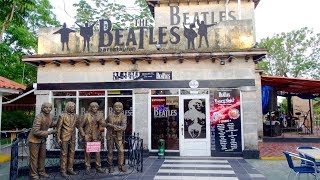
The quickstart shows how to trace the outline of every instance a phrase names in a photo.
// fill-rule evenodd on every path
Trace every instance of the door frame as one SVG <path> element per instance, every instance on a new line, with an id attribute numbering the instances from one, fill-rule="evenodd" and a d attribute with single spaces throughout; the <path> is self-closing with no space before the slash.
<path id="1" fill-rule="evenodd" d="M 211 145 L 210 138 L 211 140 L 210 133 L 210 103 L 209 94 L 189 94 L 187 95 L 180 95 L 179 98 L 179 146 L 180 156 L 199 156 L 199 154 L 191 154 L 193 155 L 188 154 L 184 148 L 186 146 L 186 142 L 194 142 L 197 140 L 195 139 L 185 139 L 184 136 L 184 99 L 205 99 L 206 120 L 206 138 L 204 139 L 200 139 L 206 141 L 207 145 L 206 149 L 206 153 L 200 156 L 211 156 Z"/>

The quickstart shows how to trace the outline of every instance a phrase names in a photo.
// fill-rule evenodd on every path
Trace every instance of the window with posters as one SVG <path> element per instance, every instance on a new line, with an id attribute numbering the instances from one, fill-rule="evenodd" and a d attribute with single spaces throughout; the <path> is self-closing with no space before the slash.
<path id="1" fill-rule="evenodd" d="M 88 112 L 88 109 L 90 105 L 90 103 L 94 102 L 98 103 L 99 107 L 98 113 L 103 114 L 104 119 L 105 117 L 105 91 L 79 91 L 79 109 L 78 113 L 81 119 L 84 115 L 84 114 Z M 79 132 L 78 133 L 78 149 L 84 149 L 85 145 L 84 143 L 85 143 L 81 136 Z M 101 148 L 102 149 L 104 149 L 105 148 L 104 143 L 104 133 L 102 131 L 100 139 L 102 143 Z"/>
<path id="2" fill-rule="evenodd" d="M 132 123 L 133 119 L 132 114 L 133 114 L 132 103 L 132 90 L 101 90 L 89 91 L 81 90 L 79 91 L 52 91 L 53 112 L 54 116 L 54 120 L 58 120 L 58 116 L 64 112 L 66 103 L 70 101 L 76 103 L 76 111 L 80 118 L 87 112 L 88 112 L 88 108 L 91 102 L 97 102 L 99 105 L 99 113 L 103 114 L 104 118 L 106 118 L 108 114 L 113 112 L 113 105 L 115 102 L 119 102 L 123 103 L 124 109 L 124 113 L 127 117 L 127 127 L 125 135 L 131 135 L 133 130 L 132 129 Z M 78 132 L 77 136 L 77 140 L 76 149 L 84 149 L 84 144 Z M 102 134 L 101 143 L 101 149 L 105 149 L 106 147 L 105 135 L 106 131 L 105 130 Z M 49 149 L 58 149 L 59 147 L 54 139 L 52 144 Z"/>
<path id="3" fill-rule="evenodd" d="M 152 97 L 151 98 L 151 149 L 156 150 L 158 147 L 158 143 L 159 139 L 165 139 L 165 150 L 179 150 L 179 128 L 178 130 L 179 124 L 179 101 L 178 90 L 152 90 L 151 93 Z"/>
<path id="4" fill-rule="evenodd" d="M 241 102 L 240 97 L 240 90 L 231 88 L 229 89 L 211 89 L 210 96 L 210 112 L 211 134 L 211 140 L 212 140 L 211 144 L 212 150 L 219 152 L 242 152 L 241 131 L 241 113 L 240 106 Z"/>
<path id="5" fill-rule="evenodd" d="M 123 113 L 126 115 L 127 119 L 127 127 L 125 133 L 125 135 L 132 135 L 133 129 L 132 131 L 133 125 L 133 110 L 132 91 L 130 90 L 110 90 L 106 93 L 108 93 L 107 103 L 108 101 L 107 108 L 107 114 L 113 113 L 113 107 L 114 103 L 119 102 L 121 102 L 123 105 Z M 128 144 L 125 144 L 125 149 L 129 148 L 128 147 Z"/>

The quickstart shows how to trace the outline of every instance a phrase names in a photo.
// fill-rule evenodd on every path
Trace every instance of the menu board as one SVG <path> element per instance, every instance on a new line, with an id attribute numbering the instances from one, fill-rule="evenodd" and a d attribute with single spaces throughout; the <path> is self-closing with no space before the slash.
<path id="1" fill-rule="evenodd" d="M 241 124 L 240 97 L 240 93 L 239 89 L 217 89 L 213 94 L 211 99 L 214 99 L 210 103 L 210 112 L 211 134 L 212 143 L 213 150 L 220 152 L 242 152 L 241 133 Z"/>

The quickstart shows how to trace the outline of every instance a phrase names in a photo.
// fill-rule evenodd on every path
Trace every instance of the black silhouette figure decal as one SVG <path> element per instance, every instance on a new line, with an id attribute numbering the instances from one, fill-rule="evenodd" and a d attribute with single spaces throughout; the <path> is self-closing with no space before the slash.
<path id="1" fill-rule="evenodd" d="M 64 44 L 66 44 L 67 50 L 68 51 L 70 51 L 68 44 L 69 42 L 69 33 L 73 32 L 77 32 L 74 30 L 70 29 L 66 27 L 66 23 L 64 23 L 62 27 L 62 28 L 52 34 L 61 34 L 61 35 L 62 51 L 64 51 Z"/>
<path id="2" fill-rule="evenodd" d="M 204 24 L 204 20 L 203 22 L 202 20 L 200 24 L 199 19 L 197 19 L 197 25 L 199 26 L 198 33 L 200 37 L 199 44 L 198 48 L 201 48 L 202 40 L 203 36 L 204 37 L 207 47 L 209 47 L 209 45 L 207 33 L 207 29 L 212 26 L 216 25 L 218 23 L 216 23 L 209 25 Z"/>
<path id="3" fill-rule="evenodd" d="M 184 36 L 187 38 L 188 42 L 188 48 L 189 50 L 191 45 L 193 50 L 194 48 L 195 50 L 194 40 L 197 36 L 197 34 L 195 30 L 193 29 L 195 26 L 195 24 L 194 23 L 190 24 L 190 28 L 187 28 L 185 25 L 185 23 L 183 23 L 184 29 Z"/>
<path id="4" fill-rule="evenodd" d="M 90 39 L 93 35 L 93 27 L 95 24 L 94 22 L 93 24 L 89 26 L 88 23 L 85 23 L 85 26 L 82 26 L 77 23 L 76 23 L 80 28 L 80 34 L 84 39 L 83 51 L 85 51 L 85 50 L 87 46 L 87 50 L 90 51 L 89 45 Z"/>

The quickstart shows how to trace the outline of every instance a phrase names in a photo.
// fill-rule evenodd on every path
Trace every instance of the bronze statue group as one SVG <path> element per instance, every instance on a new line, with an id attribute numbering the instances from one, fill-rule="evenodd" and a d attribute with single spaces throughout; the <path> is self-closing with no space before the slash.
<path id="1" fill-rule="evenodd" d="M 74 102 L 67 102 L 64 113 L 60 115 L 57 124 L 54 123 L 50 115 L 52 108 L 52 103 L 42 103 L 41 112 L 36 116 L 30 133 L 28 138 L 30 155 L 30 179 L 48 178 L 49 176 L 45 171 L 46 145 L 46 140 L 49 135 L 56 134 L 58 143 L 60 147 L 60 172 L 62 177 L 66 177 L 78 174 L 73 170 L 76 136 L 76 128 L 78 128 L 86 147 L 88 142 L 101 142 L 100 135 L 101 131 L 105 128 L 107 129 L 107 150 L 108 148 L 107 160 L 109 173 L 114 173 L 113 160 L 113 150 L 115 145 L 118 151 L 118 166 L 120 172 L 126 172 L 124 165 L 124 159 L 123 132 L 125 131 L 127 124 L 127 119 L 123 112 L 123 104 L 120 102 L 116 102 L 113 107 L 115 113 L 111 113 L 105 120 L 102 114 L 98 112 L 99 106 L 97 102 L 91 102 L 87 113 L 81 118 L 76 113 L 76 106 Z M 106 173 L 101 167 L 100 151 L 95 153 L 95 167 L 97 173 Z M 90 152 L 84 152 L 86 170 L 85 173 L 90 174 L 91 165 L 90 164 Z M 49 130 L 49 128 L 54 128 L 53 130 Z"/>

